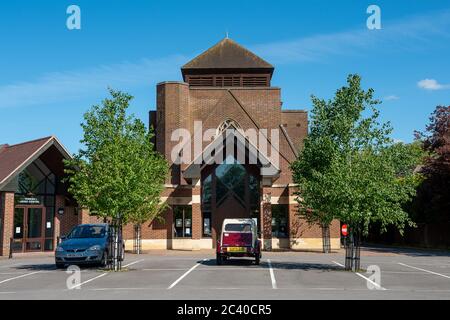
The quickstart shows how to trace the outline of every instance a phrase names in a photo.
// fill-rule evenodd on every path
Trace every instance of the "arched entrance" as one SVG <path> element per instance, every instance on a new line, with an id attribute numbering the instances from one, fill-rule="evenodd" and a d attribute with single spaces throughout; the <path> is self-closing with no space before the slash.
<path id="1" fill-rule="evenodd" d="M 259 168 L 255 165 L 242 165 L 233 158 L 228 158 L 223 164 L 206 166 L 202 171 L 202 191 L 201 200 L 204 230 L 204 235 L 208 235 L 205 231 L 209 224 L 209 233 L 213 240 L 214 247 L 221 229 L 224 218 L 256 218 L 259 222 L 260 198 L 260 189 Z"/>

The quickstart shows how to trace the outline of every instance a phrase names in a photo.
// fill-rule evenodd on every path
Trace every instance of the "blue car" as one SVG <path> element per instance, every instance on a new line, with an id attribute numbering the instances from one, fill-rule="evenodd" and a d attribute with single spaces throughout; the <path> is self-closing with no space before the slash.
<path id="1" fill-rule="evenodd" d="M 111 258 L 110 246 L 111 242 L 111 234 L 109 225 L 105 223 L 106 224 L 84 224 L 74 227 L 66 237 L 62 238 L 62 242 L 57 247 L 55 253 L 55 263 L 57 268 L 62 268 L 67 265 L 75 265 L 98 264 L 104 267 L 107 265 Z M 123 261 L 124 257 L 124 243 L 122 239 L 119 240 L 122 246 L 121 255 L 119 260 Z"/>

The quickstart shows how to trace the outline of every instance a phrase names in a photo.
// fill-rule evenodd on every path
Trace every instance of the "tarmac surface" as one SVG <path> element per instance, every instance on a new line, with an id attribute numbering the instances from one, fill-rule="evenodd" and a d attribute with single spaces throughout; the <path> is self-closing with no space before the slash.
<path id="1" fill-rule="evenodd" d="M 344 254 L 343 249 L 329 254 L 306 252 L 264 252 L 261 264 L 257 266 L 250 259 L 230 259 L 220 266 L 216 265 L 214 251 L 156 251 L 139 255 L 127 254 L 122 272 L 113 272 L 93 267 L 82 267 L 79 273 L 68 272 L 64 269 L 55 269 L 53 256 L 48 254 L 16 256 L 12 259 L 0 259 L 0 299 L 173 299 L 177 300 L 194 299 L 208 300 L 225 299 L 345 299 L 450 299 L 450 252 L 406 249 L 376 248 L 363 248 L 361 255 L 361 265 L 363 270 L 357 273 L 344 271 Z"/>

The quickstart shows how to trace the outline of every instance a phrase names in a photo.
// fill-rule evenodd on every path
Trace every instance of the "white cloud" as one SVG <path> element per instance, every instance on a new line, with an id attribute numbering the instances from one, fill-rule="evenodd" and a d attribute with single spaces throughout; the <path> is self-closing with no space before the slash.
<path id="1" fill-rule="evenodd" d="M 437 90 L 448 89 L 450 88 L 450 84 L 442 84 L 438 83 L 438 81 L 434 79 L 424 79 L 422 80 L 421 80 L 417 83 L 418 87 L 423 89 L 426 90 L 434 91 Z"/>
<path id="2" fill-rule="evenodd" d="M 370 49 L 382 47 L 384 51 L 389 50 L 407 51 L 410 50 L 422 50 L 431 42 L 430 37 L 435 36 L 442 37 L 450 40 L 450 9 L 442 12 L 421 16 L 417 16 L 403 20 L 383 22 L 383 30 L 371 30 L 364 28 L 359 29 L 327 34 L 322 34 L 291 40 L 255 45 L 250 48 L 267 60 L 277 64 L 288 63 L 319 61 L 330 56 L 341 55 L 355 55 L 370 52 Z"/>
<path id="3" fill-rule="evenodd" d="M 399 100 L 400 98 L 398 96 L 394 95 L 389 95 L 385 97 L 382 99 L 385 101 Z"/>
<path id="4" fill-rule="evenodd" d="M 57 72 L 46 74 L 42 76 L 34 81 L 23 82 L 0 86 L 0 107 L 16 107 L 63 102 L 78 99 L 78 98 L 96 95 L 100 92 L 104 92 L 108 86 L 117 89 L 125 89 L 130 87 L 149 86 L 164 79 L 168 76 L 176 76 L 179 71 L 179 66 L 183 64 L 188 58 L 179 55 L 175 55 L 164 58 L 151 60 L 143 59 L 134 63 L 125 62 L 117 64 L 100 66 L 78 71 Z"/>

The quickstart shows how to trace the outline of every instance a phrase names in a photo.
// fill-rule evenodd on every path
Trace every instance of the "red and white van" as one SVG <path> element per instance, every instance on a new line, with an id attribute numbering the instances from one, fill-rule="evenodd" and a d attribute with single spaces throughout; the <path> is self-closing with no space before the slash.
<path id="1" fill-rule="evenodd" d="M 259 265 L 261 257 L 261 243 L 258 237 L 257 224 L 254 219 L 225 219 L 222 226 L 222 230 L 216 246 L 216 261 L 219 266 L 223 261 L 231 257 L 251 257 L 255 258 L 255 264 Z"/>

